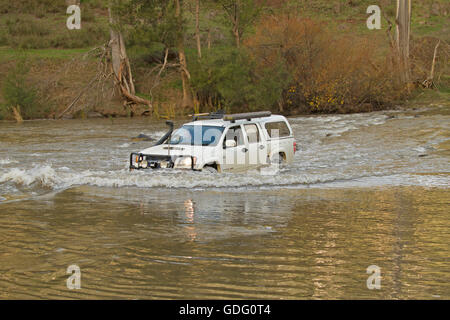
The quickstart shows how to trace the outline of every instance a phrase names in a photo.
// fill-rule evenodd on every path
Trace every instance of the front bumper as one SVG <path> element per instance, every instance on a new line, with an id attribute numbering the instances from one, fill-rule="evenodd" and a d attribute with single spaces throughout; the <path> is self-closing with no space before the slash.
<path id="1" fill-rule="evenodd" d="M 174 168 L 179 169 L 186 169 L 195 170 L 196 157 L 188 156 L 172 155 L 174 156 L 166 155 L 151 155 L 139 153 L 131 153 L 130 158 L 130 170 L 156 169 L 170 169 Z M 179 160 L 182 158 L 191 158 L 190 164 L 181 166 Z"/>

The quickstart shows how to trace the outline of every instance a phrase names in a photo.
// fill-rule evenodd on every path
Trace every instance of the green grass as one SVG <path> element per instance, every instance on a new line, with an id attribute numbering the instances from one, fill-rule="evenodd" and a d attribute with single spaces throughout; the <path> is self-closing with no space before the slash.
<path id="1" fill-rule="evenodd" d="M 9 47 L 2 47 L 0 50 L 0 62 L 5 62 L 13 60 L 17 60 L 18 57 L 23 56 L 32 58 L 51 59 L 70 59 L 76 56 L 82 55 L 90 50 L 90 48 L 63 49 L 55 49 L 51 48 L 47 49 L 29 49 L 25 50 L 8 48 Z"/>
<path id="2" fill-rule="evenodd" d="M 342 24 L 348 24 L 346 31 L 364 34 L 371 34 L 382 33 L 386 31 L 388 27 L 388 23 L 383 17 L 385 13 L 393 23 L 395 19 L 396 9 L 395 0 L 386 1 L 377 3 L 372 0 L 353 0 L 354 6 L 347 5 L 349 1 L 341 1 L 340 11 L 336 13 L 335 8 L 338 0 L 333 1 L 327 0 L 306 1 L 296 0 L 290 5 L 293 10 L 298 10 L 304 16 L 322 20 L 328 22 L 330 26 L 337 27 Z M 441 6 L 448 5 L 448 0 L 424 0 L 420 1 L 413 1 L 412 16 L 412 34 L 420 36 L 434 36 L 439 37 L 447 41 L 450 40 L 450 33 L 448 29 L 450 20 L 448 16 L 440 15 L 441 16 L 433 15 L 430 9 L 432 3 L 439 3 Z M 369 16 L 366 12 L 369 5 L 378 4 L 382 10 L 382 30 L 368 30 L 366 26 L 366 21 Z"/>
<path id="3" fill-rule="evenodd" d="M 432 90 L 426 89 L 428 90 L 418 90 L 415 94 L 407 104 L 408 106 L 415 107 L 420 106 L 437 105 L 441 105 L 445 106 L 450 107 L 450 88 L 448 87 L 441 88 Z"/>
<path id="4" fill-rule="evenodd" d="M 102 8 L 99 0 L 84 0 L 82 4 L 82 30 L 68 31 L 66 27 L 66 20 L 68 16 L 62 11 L 52 9 L 46 12 L 16 11 L 0 14 L 0 46 L 8 45 L 18 48 L 71 48 L 86 47 L 101 43 L 108 38 L 108 21 L 107 12 Z M 342 33 L 352 33 L 370 35 L 383 36 L 388 25 L 384 18 L 382 18 L 382 30 L 368 30 L 366 26 L 366 20 L 368 16 L 366 12 L 368 6 L 374 4 L 372 0 L 352 0 L 353 5 L 349 5 L 350 2 L 341 0 L 340 10 L 336 10 L 338 0 L 317 0 L 313 1 L 299 0 L 292 0 L 288 5 L 291 12 L 298 11 L 304 16 L 322 20 L 328 22 L 330 28 L 343 28 Z M 412 33 L 419 36 L 433 35 L 448 40 L 450 32 L 448 32 L 449 18 L 444 16 L 435 16 L 430 13 L 431 0 L 413 1 Z M 223 13 L 219 11 L 217 6 L 206 6 L 202 4 L 202 10 L 200 19 L 203 45 L 206 46 L 207 29 L 212 29 L 213 41 L 232 44 L 230 29 L 222 24 L 225 19 Z M 187 22 L 187 45 L 195 48 L 195 40 L 190 36 L 194 34 L 195 24 L 192 5 L 186 7 L 185 15 Z M 28 33 L 24 34 L 11 34 L 9 29 L 14 28 L 14 22 L 11 26 L 11 22 L 17 21 L 17 32 L 27 27 L 20 26 L 27 23 L 31 26 L 38 26 L 45 35 L 39 36 L 33 36 Z M 383 9 L 393 22 L 395 13 L 395 0 L 381 2 Z M 446 0 L 432 0 L 442 5 L 446 4 Z M 251 29 L 246 36 L 251 36 Z"/>
<path id="5" fill-rule="evenodd" d="M 108 19 L 105 11 L 85 5 L 82 9 L 81 18 L 81 30 L 68 30 L 66 24 L 68 16 L 64 10 L 57 13 L 50 12 L 39 13 L 20 13 L 14 12 L 0 15 L 0 46 L 5 45 L 14 48 L 31 49 L 54 48 L 78 48 L 99 45 L 109 40 L 108 25 Z"/>

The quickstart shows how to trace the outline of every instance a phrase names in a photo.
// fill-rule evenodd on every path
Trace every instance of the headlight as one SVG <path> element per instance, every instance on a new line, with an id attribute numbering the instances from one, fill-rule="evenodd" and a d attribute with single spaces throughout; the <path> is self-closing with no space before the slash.
<path id="1" fill-rule="evenodd" d="M 178 158 L 175 163 L 175 167 L 187 168 L 191 168 L 193 164 L 193 162 L 192 157 L 180 157 L 182 158 Z M 194 165 L 195 163 L 195 157 L 194 159 Z"/>

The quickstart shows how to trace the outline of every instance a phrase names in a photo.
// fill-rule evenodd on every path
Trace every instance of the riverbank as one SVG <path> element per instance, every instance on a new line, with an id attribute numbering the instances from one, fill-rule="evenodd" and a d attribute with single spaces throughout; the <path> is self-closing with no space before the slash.
<path id="1" fill-rule="evenodd" d="M 59 121 L 79 119 L 94 119 L 107 118 L 111 119 L 118 118 L 147 118 L 155 120 L 173 119 L 176 120 L 189 120 L 188 114 L 192 112 L 182 113 L 176 112 L 174 108 L 168 108 L 169 111 L 162 110 L 159 114 L 145 113 L 146 108 L 142 106 L 140 114 L 129 114 L 118 102 L 115 106 L 110 104 L 105 108 L 96 109 L 88 111 L 77 112 L 72 115 L 69 114 L 59 119 Z M 390 108 L 379 110 L 387 112 L 392 111 L 406 111 L 420 109 L 427 109 L 426 113 L 436 113 L 446 115 L 450 114 L 450 94 L 446 92 L 442 92 L 438 90 L 422 90 L 416 92 L 414 96 L 401 104 L 396 105 Z M 274 111 L 274 113 L 283 115 L 288 117 L 305 116 L 310 116 L 315 114 L 309 113 L 304 114 L 293 112 L 284 112 Z M 12 114 L 0 114 L 0 121 L 9 122 L 16 122 Z M 374 111 L 370 109 L 366 110 L 355 108 L 355 112 L 347 113 L 332 113 L 335 114 L 369 113 Z M 30 120 L 56 120 L 52 117 L 48 118 L 38 118 Z"/>
<path id="2" fill-rule="evenodd" d="M 169 51 L 166 69 L 161 69 L 164 59 L 164 46 L 157 39 L 150 43 L 141 43 L 130 34 L 124 34 L 131 65 L 137 96 L 152 101 L 154 118 L 180 118 L 195 111 L 206 112 L 224 108 L 229 112 L 267 110 L 288 115 L 367 112 L 392 108 L 445 103 L 449 100 L 448 23 L 449 6 L 445 1 L 421 2 L 413 4 L 411 51 L 412 73 L 415 88 L 408 94 L 405 86 L 398 83 L 395 66 L 391 63 L 389 40 L 385 33 L 389 23 L 383 19 L 381 30 L 368 30 L 366 23 L 367 17 L 366 8 L 373 3 L 365 0 L 348 2 L 315 0 L 311 1 L 287 1 L 283 4 L 269 0 L 244 34 L 240 48 L 236 48 L 221 6 L 202 4 L 200 12 L 202 59 L 198 57 L 195 35 L 195 17 L 189 4 L 185 4 L 185 48 L 195 106 L 187 110 L 180 107 L 183 92 L 175 47 Z M 0 119 L 13 119 L 12 107 L 19 107 L 24 119 L 48 118 L 135 117 L 150 113 L 146 106 L 124 105 L 122 97 L 113 87 L 113 78 L 104 73 L 101 81 L 93 81 L 102 66 L 97 48 L 109 40 L 107 11 L 101 1 L 89 1 L 82 4 L 83 26 L 81 30 L 66 30 L 64 3 L 33 1 L 33 6 L 21 0 L 14 4 L 3 4 L 0 8 L 4 14 L 0 21 Z M 435 47 L 439 43 L 434 77 L 437 89 L 425 91 L 419 88 L 430 72 Z M 395 1 L 381 1 L 383 16 L 392 18 L 395 14 Z M 274 43 L 284 49 L 279 52 L 264 50 Z M 308 47 L 309 37 L 313 47 Z"/>

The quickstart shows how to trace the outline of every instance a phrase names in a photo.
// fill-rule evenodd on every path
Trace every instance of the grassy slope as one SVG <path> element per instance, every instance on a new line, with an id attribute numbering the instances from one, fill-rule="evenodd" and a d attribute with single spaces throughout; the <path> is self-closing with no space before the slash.
<path id="1" fill-rule="evenodd" d="M 65 26 L 67 16 L 65 12 L 39 13 L 10 13 L 6 15 L 0 15 L 0 74 L 5 74 L 18 58 L 24 55 L 34 64 L 38 65 L 37 70 L 43 71 L 37 77 L 47 77 L 55 76 L 50 72 L 45 72 L 47 68 L 56 70 L 75 57 L 79 57 L 97 44 L 101 43 L 103 38 L 107 39 L 107 13 L 97 4 L 92 4 L 88 3 L 82 5 L 82 31 L 68 31 Z M 294 0 L 289 5 L 292 10 L 298 10 L 305 16 L 320 19 L 328 22 L 330 28 L 336 28 L 344 33 L 353 33 L 381 38 L 386 38 L 387 22 L 383 19 L 382 30 L 369 31 L 366 27 L 365 22 L 367 18 L 366 10 L 369 5 L 374 4 L 372 0 L 335 1 L 323 0 Z M 449 20 L 449 15 L 433 15 L 431 8 L 431 2 L 439 2 L 442 8 L 448 1 L 444 0 L 436 1 L 426 0 L 413 2 L 412 32 L 414 37 L 427 36 L 436 36 L 450 43 Z M 145 56 L 152 50 L 147 48 L 129 48 L 129 54 L 133 61 L 136 74 L 138 91 L 148 92 L 150 79 L 146 73 L 148 66 L 144 61 Z M 28 42 L 25 35 L 9 36 L 11 22 L 20 23 L 25 20 L 31 21 L 33 27 L 40 26 L 43 34 L 33 40 L 37 46 L 45 46 L 39 49 L 20 49 L 21 44 Z M 220 13 L 212 14 L 204 12 L 201 18 L 201 26 L 204 36 L 204 43 L 206 43 L 206 30 L 211 29 L 215 38 L 213 43 L 222 42 L 228 38 L 230 34 L 221 24 Z M 65 106 L 94 71 L 92 67 L 83 69 L 84 74 L 79 76 L 77 85 L 72 89 L 68 83 L 55 89 L 63 92 L 58 94 L 61 98 L 56 101 L 56 109 L 60 110 Z M 177 76 L 169 73 L 166 79 L 156 91 L 161 100 L 166 101 L 179 95 L 180 82 Z M 444 88 L 439 92 L 432 91 L 417 95 L 420 101 L 431 102 L 448 102 L 450 98 L 449 88 Z M 188 23 L 187 52 L 195 50 L 192 36 L 194 31 L 192 11 L 187 7 L 186 16 Z M 380 1 L 380 5 L 385 13 L 391 17 L 395 14 L 395 1 L 386 0 Z M 2 98 L 0 93 L 0 104 Z"/>

